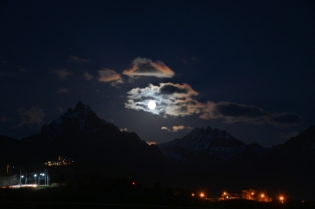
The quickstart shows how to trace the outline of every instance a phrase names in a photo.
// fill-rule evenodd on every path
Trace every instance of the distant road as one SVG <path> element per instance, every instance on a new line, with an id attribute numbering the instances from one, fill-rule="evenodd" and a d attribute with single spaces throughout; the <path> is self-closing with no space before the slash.
<path id="1" fill-rule="evenodd" d="M 104 208 L 109 209 L 124 208 L 133 209 L 142 208 L 140 209 L 146 208 L 151 209 L 165 208 L 186 209 L 204 209 L 200 207 L 190 207 L 172 206 L 168 206 L 146 205 L 141 205 L 121 204 L 117 204 L 95 203 L 84 203 L 62 202 L 28 202 L 20 201 L 22 202 L 12 201 L 0 201 L 0 207 L 1 209 L 12 208 L 33 208 L 31 209 L 43 208 L 47 209 L 56 208 L 67 207 L 67 209 L 88 208 Z"/>

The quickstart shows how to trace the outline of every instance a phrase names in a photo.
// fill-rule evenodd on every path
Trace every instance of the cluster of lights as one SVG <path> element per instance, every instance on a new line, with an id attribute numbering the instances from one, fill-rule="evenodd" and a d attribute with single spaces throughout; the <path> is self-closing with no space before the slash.
<path id="1" fill-rule="evenodd" d="M 199 196 L 200 198 L 204 198 L 205 197 L 205 193 L 204 192 L 200 192 Z M 193 193 L 190 195 L 193 197 L 195 197 L 195 194 Z"/>

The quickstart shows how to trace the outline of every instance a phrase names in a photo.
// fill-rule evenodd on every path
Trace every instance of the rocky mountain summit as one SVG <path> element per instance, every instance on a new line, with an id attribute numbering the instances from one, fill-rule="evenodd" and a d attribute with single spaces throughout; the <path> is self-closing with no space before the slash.
<path id="1" fill-rule="evenodd" d="M 195 128 L 188 134 L 182 138 L 173 140 L 174 141 L 163 143 L 158 145 L 164 155 L 180 163 L 181 164 L 194 166 L 199 165 L 199 167 L 206 168 L 216 165 L 221 164 L 225 164 L 233 161 L 236 159 L 245 158 L 250 155 L 255 158 L 259 159 L 264 157 L 268 153 L 269 149 L 261 147 L 261 146 L 255 143 L 253 144 L 247 145 L 232 136 L 225 131 L 222 131 L 218 129 L 213 129 L 210 127 L 205 128 Z"/>
<path id="2" fill-rule="evenodd" d="M 142 169 L 163 169 L 162 166 L 164 157 L 158 148 L 153 145 L 148 145 L 145 141 L 141 140 L 137 134 L 133 132 L 131 133 L 122 131 L 113 124 L 99 118 L 93 110 L 87 105 L 79 101 L 74 109 L 70 108 L 59 118 L 43 126 L 40 133 L 21 140 L 30 144 L 38 150 L 46 150 L 42 154 L 42 158 L 51 159 L 59 155 L 64 156 L 68 156 L 81 161 L 93 161 L 104 162 L 130 168 L 131 167 Z M 153 167 L 152 161 L 157 162 Z"/>

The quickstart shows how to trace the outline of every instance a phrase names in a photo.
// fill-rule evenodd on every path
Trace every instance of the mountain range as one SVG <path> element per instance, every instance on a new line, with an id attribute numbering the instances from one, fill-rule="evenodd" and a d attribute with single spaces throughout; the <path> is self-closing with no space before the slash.
<path id="1" fill-rule="evenodd" d="M 284 189 L 293 196 L 297 198 L 315 198 L 313 191 L 315 171 L 314 163 L 315 159 L 315 125 L 282 144 L 269 148 L 264 148 L 256 143 L 246 144 L 235 138 L 225 131 L 210 128 L 196 128 L 182 138 L 156 145 L 149 145 L 136 134 L 123 131 L 113 124 L 99 118 L 91 108 L 79 101 L 74 109 L 70 108 L 58 119 L 43 126 L 40 133 L 18 140 L 0 135 L 1 146 L 0 151 L 2 155 L 0 162 L 3 166 L 10 164 L 24 165 L 34 163 L 39 164 L 54 159 L 58 156 L 65 156 L 73 158 L 78 162 L 96 162 L 110 164 L 126 170 L 135 170 L 139 173 L 143 172 L 147 174 L 156 176 L 160 180 L 164 178 L 169 185 L 180 186 L 186 182 L 187 186 L 193 186 L 198 182 L 213 188 L 219 188 L 262 187 L 266 190 L 275 192 L 279 188 Z M 185 181 L 188 177 L 189 183 Z"/>

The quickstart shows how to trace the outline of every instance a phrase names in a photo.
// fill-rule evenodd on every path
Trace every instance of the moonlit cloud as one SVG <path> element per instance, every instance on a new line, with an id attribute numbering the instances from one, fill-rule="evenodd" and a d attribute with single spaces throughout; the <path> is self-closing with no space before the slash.
<path id="1" fill-rule="evenodd" d="M 127 132 L 129 130 L 126 128 L 120 128 L 120 131 L 123 132 Z"/>
<path id="2" fill-rule="evenodd" d="M 70 89 L 66 88 L 61 88 L 56 92 L 60 94 L 61 93 L 67 93 L 71 91 Z"/>
<path id="3" fill-rule="evenodd" d="M 167 127 L 163 127 L 165 126 L 161 127 L 161 130 L 170 131 L 172 131 Z"/>
<path id="4" fill-rule="evenodd" d="M 73 55 L 69 56 L 67 61 L 69 62 L 84 63 L 88 63 L 92 61 L 88 59 L 86 59 L 80 58 L 76 56 L 71 56 Z"/>
<path id="5" fill-rule="evenodd" d="M 173 126 L 172 128 L 174 132 L 178 132 L 177 131 L 185 129 L 185 126 L 181 125 L 177 126 Z"/>
<path id="6" fill-rule="evenodd" d="M 45 115 L 44 110 L 38 107 L 32 106 L 30 109 L 26 110 L 23 108 L 21 108 L 19 112 L 20 112 L 21 123 L 18 125 L 19 127 L 25 125 L 35 125 L 33 124 L 39 125 L 39 126 L 44 124 L 44 120 L 43 119 Z"/>
<path id="7" fill-rule="evenodd" d="M 85 80 L 89 80 L 93 79 L 93 76 L 87 72 L 84 72 L 83 76 L 87 79 Z"/>
<path id="8" fill-rule="evenodd" d="M 192 87 L 186 84 L 160 83 L 158 87 L 151 84 L 147 87 L 143 88 L 135 88 L 127 92 L 127 101 L 125 104 L 125 108 L 129 109 L 140 110 L 164 117 L 173 116 L 171 117 L 198 115 L 201 119 L 210 120 L 221 120 L 226 123 L 232 123 L 241 122 L 257 124 L 270 124 L 276 126 L 287 126 L 298 125 L 301 121 L 300 116 L 294 113 L 271 113 L 258 107 L 248 105 L 226 102 L 219 102 L 217 103 L 209 101 L 203 103 L 193 98 L 199 93 L 192 89 Z M 147 106 L 147 104 L 150 100 L 154 100 L 157 105 L 154 110 L 150 110 Z"/>
<path id="9" fill-rule="evenodd" d="M 99 76 L 98 80 L 101 82 L 108 82 L 112 84 L 110 85 L 116 86 L 116 84 L 120 84 L 124 82 L 123 81 L 119 73 L 116 72 L 116 71 L 105 68 L 104 68 L 100 70 L 98 70 Z"/>
<path id="10" fill-rule="evenodd" d="M 132 66 L 132 67 L 123 71 L 123 74 L 131 77 L 144 76 L 152 76 L 162 78 L 170 78 L 174 76 L 174 72 L 167 66 L 162 62 L 158 61 L 154 62 L 149 59 L 145 58 L 142 58 L 138 57 L 133 61 Z"/>
<path id="11" fill-rule="evenodd" d="M 67 76 L 74 74 L 72 72 L 68 71 L 65 69 L 56 69 L 51 72 L 55 74 L 62 80 L 64 80 L 68 77 Z"/>
<path id="12" fill-rule="evenodd" d="M 161 130 L 163 130 L 171 132 L 175 132 L 186 129 L 192 129 L 192 127 L 186 127 L 183 125 L 179 125 L 177 126 L 173 126 L 172 129 L 171 129 L 167 127 L 163 127 L 165 126 L 161 127 Z"/>
<path id="13" fill-rule="evenodd" d="M 149 145 L 156 145 L 158 143 L 156 142 L 147 142 L 147 141 L 145 142 Z"/>

